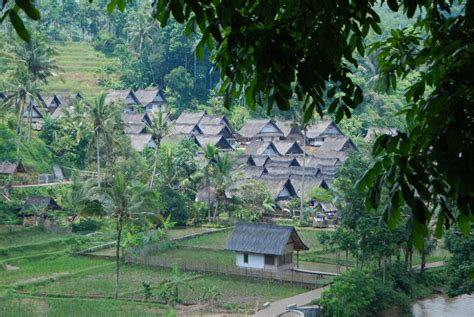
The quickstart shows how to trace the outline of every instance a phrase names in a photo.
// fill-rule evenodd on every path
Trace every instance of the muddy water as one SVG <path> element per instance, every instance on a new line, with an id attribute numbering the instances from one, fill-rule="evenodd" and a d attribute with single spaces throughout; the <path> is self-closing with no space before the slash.
<path id="1" fill-rule="evenodd" d="M 458 317 L 470 317 L 474 316 L 474 294 L 470 295 L 464 295 L 452 298 L 442 295 L 438 295 L 422 300 L 416 301 L 413 306 L 413 313 L 415 317 L 445 317 L 449 316 Z"/>

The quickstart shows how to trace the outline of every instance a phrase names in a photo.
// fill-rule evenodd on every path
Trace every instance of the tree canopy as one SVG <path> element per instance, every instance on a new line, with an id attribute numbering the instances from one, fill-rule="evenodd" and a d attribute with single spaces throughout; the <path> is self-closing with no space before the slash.
<path id="1" fill-rule="evenodd" d="M 392 11 L 402 11 L 408 17 L 417 17 L 416 23 L 404 28 L 393 29 L 388 39 L 371 45 L 370 54 L 377 54 L 379 86 L 386 92 L 396 88 L 398 80 L 416 72 L 414 82 L 405 92 L 407 106 L 400 112 L 405 115 L 406 129 L 393 136 L 381 136 L 376 142 L 373 153 L 378 158 L 359 183 L 361 188 L 370 188 L 366 204 L 367 208 L 377 208 L 382 188 L 387 188 L 391 197 L 386 206 L 386 219 L 398 219 L 401 205 L 408 204 L 414 215 L 416 235 L 426 236 L 428 222 L 435 216 L 438 223 L 438 236 L 451 222 L 458 222 L 461 230 L 467 235 L 474 217 L 473 146 L 474 141 L 473 112 L 473 65 L 474 1 L 415 0 L 385 1 Z M 220 90 L 224 97 L 224 104 L 230 107 L 232 99 L 244 97 L 251 110 L 260 105 L 269 112 L 276 106 L 282 110 L 289 110 L 294 96 L 302 103 L 305 121 L 309 121 L 316 112 L 334 114 L 337 121 L 348 118 L 363 100 L 363 90 L 353 79 L 353 74 L 358 65 L 358 57 L 366 55 L 369 34 L 382 33 L 380 17 L 376 10 L 384 1 L 252 1 L 231 1 L 157 0 L 152 3 L 152 13 L 162 27 L 169 23 L 171 15 L 178 23 L 185 24 L 187 34 L 196 33 L 199 39 L 195 47 L 197 57 L 203 57 L 205 46 L 211 50 L 213 63 L 221 72 Z M 32 0 L 16 1 L 7 0 L 2 7 L 2 20 L 8 17 L 16 31 L 24 40 L 29 41 L 30 36 L 18 12 L 23 10 L 30 19 L 37 20 L 41 17 Z M 125 0 L 109 0 L 106 10 L 111 14 L 116 7 L 123 12 L 128 4 Z"/>

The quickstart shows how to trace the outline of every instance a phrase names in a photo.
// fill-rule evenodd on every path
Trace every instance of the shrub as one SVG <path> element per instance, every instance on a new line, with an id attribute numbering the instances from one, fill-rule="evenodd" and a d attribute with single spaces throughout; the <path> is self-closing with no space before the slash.
<path id="1" fill-rule="evenodd" d="M 72 231 L 75 232 L 92 232 L 96 231 L 101 228 L 102 225 L 101 222 L 93 219 L 81 219 L 79 223 L 76 223 L 72 224 Z"/>

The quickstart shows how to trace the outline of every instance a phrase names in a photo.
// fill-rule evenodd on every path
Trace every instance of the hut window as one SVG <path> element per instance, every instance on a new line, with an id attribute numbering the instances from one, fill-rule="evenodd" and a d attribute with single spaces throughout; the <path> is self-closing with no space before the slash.
<path id="1" fill-rule="evenodd" d="M 292 263 L 292 253 L 288 253 L 288 254 L 283 255 L 279 257 L 279 260 L 278 265 L 284 265 Z"/>
<path id="2" fill-rule="evenodd" d="M 275 265 L 275 257 L 272 255 L 265 255 L 265 265 Z"/>
<path id="3" fill-rule="evenodd" d="M 249 262 L 248 257 L 248 253 L 244 253 L 244 263 L 248 263 Z"/>

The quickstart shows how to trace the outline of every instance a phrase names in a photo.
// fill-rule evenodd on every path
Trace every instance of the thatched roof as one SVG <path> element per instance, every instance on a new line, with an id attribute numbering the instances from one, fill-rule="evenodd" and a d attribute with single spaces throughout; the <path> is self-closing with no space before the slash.
<path id="1" fill-rule="evenodd" d="M 180 116 L 176 119 L 175 123 L 178 124 L 191 124 L 198 125 L 205 115 L 207 115 L 208 114 L 204 111 L 200 112 L 195 112 L 183 111 Z"/>
<path id="2" fill-rule="evenodd" d="M 232 146 L 229 143 L 223 136 L 208 136 L 199 135 L 195 136 L 196 143 L 199 147 L 204 148 L 209 144 L 213 145 L 218 148 L 222 150 L 233 150 Z"/>
<path id="3" fill-rule="evenodd" d="M 233 161 L 234 159 L 235 165 L 236 166 L 254 166 L 256 165 L 254 160 L 252 156 L 251 155 L 247 155 L 243 154 L 245 155 L 236 155 L 232 156 Z"/>
<path id="4" fill-rule="evenodd" d="M 150 125 L 152 121 L 152 119 L 148 113 L 146 112 L 123 112 L 121 115 L 121 119 L 125 124 L 134 123 L 144 123 L 148 125 Z"/>
<path id="5" fill-rule="evenodd" d="M 184 140 L 190 140 L 191 138 L 192 137 L 188 134 L 168 134 L 170 135 L 166 135 L 162 140 L 161 143 L 164 143 L 177 144 Z"/>
<path id="6" fill-rule="evenodd" d="M 250 155 L 280 155 L 280 153 L 273 143 L 274 142 L 268 141 L 261 141 L 255 140 L 251 142 L 250 143 L 245 150 L 245 154 Z"/>
<path id="7" fill-rule="evenodd" d="M 201 120 L 199 123 L 201 125 L 224 125 L 228 127 L 230 130 L 231 126 L 231 125 L 227 118 L 223 115 L 205 115 Z"/>
<path id="8" fill-rule="evenodd" d="M 296 191 L 287 175 L 281 176 L 262 175 L 258 180 L 264 182 L 269 190 L 270 193 L 273 200 L 286 200 L 291 198 L 297 195 Z"/>
<path id="9" fill-rule="evenodd" d="M 11 175 L 17 173 L 26 173 L 26 170 L 21 162 L 22 161 L 15 162 L 4 160 L 5 161 L 0 161 L 0 175 Z"/>
<path id="10" fill-rule="evenodd" d="M 109 104 L 113 103 L 122 102 L 127 105 L 131 104 L 135 104 L 139 105 L 140 103 L 136 96 L 132 90 L 110 90 L 106 96 L 105 100 L 105 104 Z M 129 99 L 129 101 L 126 100 Z"/>
<path id="11" fill-rule="evenodd" d="M 141 105 L 146 106 L 150 104 L 163 102 L 167 102 L 161 90 L 157 88 L 154 89 L 140 89 L 135 91 L 135 95 L 139 101 Z"/>
<path id="12" fill-rule="evenodd" d="M 231 134 L 231 132 L 227 127 L 226 125 L 205 125 L 199 124 L 199 127 L 203 134 L 206 135 L 222 135 L 226 134 L 227 135 Z"/>
<path id="13" fill-rule="evenodd" d="M 264 174 L 266 173 L 266 168 L 263 166 L 246 166 L 243 170 L 243 174 L 244 178 L 259 178 Z"/>
<path id="14" fill-rule="evenodd" d="M 385 134 L 393 136 L 397 134 L 397 129 L 393 128 L 377 127 L 369 127 L 365 136 L 364 139 L 367 142 L 371 142 L 375 141 L 377 137 Z"/>
<path id="15" fill-rule="evenodd" d="M 264 133 L 279 136 L 277 135 L 283 136 L 282 132 L 275 123 L 274 123 L 269 119 L 252 119 L 247 121 L 243 127 L 238 131 L 239 135 L 245 138 L 255 138 Z M 274 131 L 272 132 L 263 132 L 264 129 L 269 129 Z"/>
<path id="16" fill-rule="evenodd" d="M 56 95 L 50 95 L 48 96 L 44 95 L 38 96 L 47 108 L 52 106 L 56 107 L 62 104 L 62 102 L 60 98 Z"/>
<path id="17" fill-rule="evenodd" d="M 151 134 L 129 134 L 128 136 L 130 137 L 131 143 L 132 148 L 139 152 L 141 152 L 148 146 L 153 148 L 157 146 L 153 139 Z"/>
<path id="18" fill-rule="evenodd" d="M 293 142 L 289 141 L 272 141 L 275 146 L 278 152 L 282 155 L 303 155 L 304 151 L 298 143 L 294 141 Z"/>
<path id="19" fill-rule="evenodd" d="M 333 121 L 327 120 L 323 120 L 325 121 L 319 121 L 315 124 L 307 128 L 306 132 L 307 138 L 318 138 L 322 136 L 327 135 L 329 129 L 333 130 L 333 132 L 339 135 L 343 135 L 342 131 L 341 131 Z"/>
<path id="20" fill-rule="evenodd" d="M 228 241 L 226 246 L 226 250 L 249 253 L 276 255 L 283 255 L 287 244 L 292 242 L 294 250 L 307 250 L 309 249 L 300 238 L 294 227 L 288 226 L 281 226 L 269 224 L 253 224 L 239 223 L 236 224 Z"/>
<path id="21" fill-rule="evenodd" d="M 277 167 L 284 168 L 288 168 L 291 166 L 300 166 L 300 164 L 297 158 L 295 157 L 289 157 L 281 156 L 283 157 L 277 156 L 273 156 L 266 162 L 265 166 Z"/>
<path id="22" fill-rule="evenodd" d="M 265 155 L 251 155 L 252 158 L 256 166 L 264 166 L 268 161 L 270 159 L 269 156 Z"/>
<path id="23" fill-rule="evenodd" d="M 24 205 L 21 210 L 20 214 L 25 215 L 30 215 L 35 213 L 36 212 L 43 212 L 47 210 L 59 210 L 61 209 L 55 200 L 51 197 L 33 196 L 29 196 L 26 200 Z"/>
<path id="24" fill-rule="evenodd" d="M 284 137 L 286 138 L 291 134 L 293 134 L 303 136 L 303 135 L 300 129 L 296 127 L 294 127 L 292 121 L 284 120 L 277 120 L 275 123 L 282 132 Z"/>
<path id="25" fill-rule="evenodd" d="M 178 124 L 176 123 L 171 126 L 169 133 L 170 135 L 173 134 L 185 134 L 190 135 L 203 134 L 203 133 L 200 128 L 197 124 Z"/>
<path id="26" fill-rule="evenodd" d="M 306 177 L 305 175 L 304 190 L 304 199 L 307 199 L 314 188 L 320 188 L 328 189 L 329 187 L 325 180 L 324 179 L 320 177 L 316 177 L 307 175 Z M 290 178 L 291 183 L 296 191 L 297 196 L 301 198 L 303 184 L 301 175 L 291 175 Z"/>
<path id="27" fill-rule="evenodd" d="M 316 153 L 316 154 L 320 151 L 338 151 L 357 150 L 357 148 L 350 138 L 343 136 L 333 136 L 335 137 L 330 137 L 326 138 L 324 142 Z"/>
<path id="28" fill-rule="evenodd" d="M 142 134 L 146 132 L 146 127 L 145 123 L 139 122 L 141 123 L 129 123 L 124 126 L 124 133 L 127 134 Z"/>

